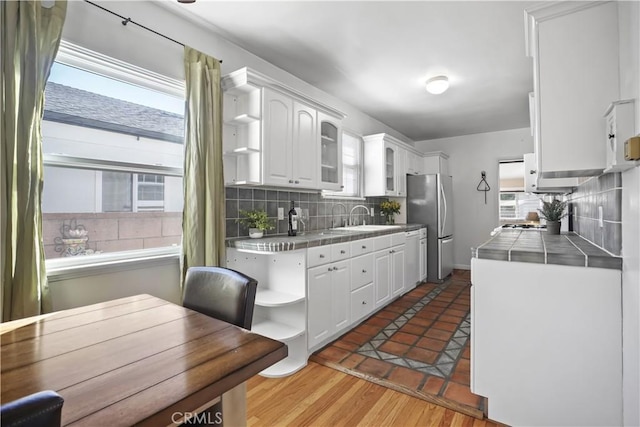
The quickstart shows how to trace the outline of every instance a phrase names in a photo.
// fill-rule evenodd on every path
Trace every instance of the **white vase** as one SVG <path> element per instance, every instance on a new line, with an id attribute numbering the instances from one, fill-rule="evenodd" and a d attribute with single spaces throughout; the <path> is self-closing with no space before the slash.
<path id="1" fill-rule="evenodd" d="M 249 228 L 249 237 L 252 238 L 262 238 L 264 233 L 264 230 L 256 228 Z"/>

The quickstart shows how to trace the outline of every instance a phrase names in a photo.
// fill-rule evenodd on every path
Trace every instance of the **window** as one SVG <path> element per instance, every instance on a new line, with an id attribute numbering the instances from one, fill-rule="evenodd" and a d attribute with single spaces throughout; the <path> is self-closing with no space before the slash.
<path id="1" fill-rule="evenodd" d="M 323 197 L 329 197 L 352 198 L 361 198 L 362 190 L 361 192 L 362 158 L 362 141 L 360 137 L 343 132 L 342 137 L 342 146 L 343 190 L 339 192 L 335 192 L 323 191 Z"/>
<path id="2" fill-rule="evenodd" d="M 173 247 L 174 252 L 181 241 L 183 144 L 184 136 L 184 94 L 183 83 L 63 42 L 46 87 L 44 117 L 42 125 L 44 161 L 43 218 L 44 249 L 47 260 L 73 257 L 79 260 L 89 255 L 107 257 L 116 253 L 144 256 L 144 251 Z"/>
<path id="3" fill-rule="evenodd" d="M 528 213 L 531 212 L 536 212 L 541 203 L 539 198 L 535 195 L 522 192 L 500 192 L 499 212 L 500 220 L 510 220 L 525 221 Z M 509 223 L 514 221 L 505 221 Z"/>

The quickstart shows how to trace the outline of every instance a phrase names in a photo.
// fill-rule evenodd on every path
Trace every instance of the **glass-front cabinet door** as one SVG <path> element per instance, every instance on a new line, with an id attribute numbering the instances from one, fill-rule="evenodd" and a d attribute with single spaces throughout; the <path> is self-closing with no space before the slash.
<path id="1" fill-rule="evenodd" d="M 395 147 L 390 146 L 385 143 L 385 190 L 387 195 L 396 195 L 395 178 Z"/>
<path id="2" fill-rule="evenodd" d="M 341 133 L 340 124 L 338 120 L 321 112 L 318 112 L 319 125 L 320 131 L 320 154 L 321 180 L 320 185 L 322 189 L 327 190 L 340 191 L 342 188 L 342 154 Z"/>

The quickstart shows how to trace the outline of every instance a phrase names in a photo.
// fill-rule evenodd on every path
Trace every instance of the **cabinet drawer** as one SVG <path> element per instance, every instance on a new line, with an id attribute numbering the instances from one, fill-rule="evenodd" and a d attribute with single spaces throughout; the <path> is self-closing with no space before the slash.
<path id="1" fill-rule="evenodd" d="M 419 235 L 421 239 L 426 238 L 427 236 L 427 229 L 425 228 L 421 228 L 419 231 Z"/>
<path id="2" fill-rule="evenodd" d="M 351 263 L 351 290 L 357 289 L 373 281 L 373 254 L 367 254 L 359 257 L 352 258 Z"/>
<path id="3" fill-rule="evenodd" d="M 355 323 L 365 317 L 373 311 L 374 307 L 374 292 L 373 283 L 351 292 L 351 322 Z"/>
<path id="4" fill-rule="evenodd" d="M 331 258 L 332 262 L 344 260 L 350 258 L 350 242 L 344 242 L 346 243 L 341 243 L 330 245 L 331 251 Z"/>
<path id="5" fill-rule="evenodd" d="M 397 233 L 391 235 L 391 246 L 393 246 L 405 244 L 406 240 L 406 234 L 404 233 Z"/>
<path id="6" fill-rule="evenodd" d="M 309 268 L 331 262 L 331 245 L 324 245 L 326 246 L 321 246 L 309 248 L 307 252 L 307 267 Z"/>
<path id="7" fill-rule="evenodd" d="M 378 251 L 378 250 L 387 248 L 391 247 L 391 235 L 383 235 L 385 236 L 381 236 L 373 238 L 374 248 L 374 250 Z"/>
<path id="8" fill-rule="evenodd" d="M 352 257 L 362 255 L 373 251 L 373 239 L 369 238 L 368 239 L 364 239 L 353 241 L 350 246 L 351 252 Z"/>

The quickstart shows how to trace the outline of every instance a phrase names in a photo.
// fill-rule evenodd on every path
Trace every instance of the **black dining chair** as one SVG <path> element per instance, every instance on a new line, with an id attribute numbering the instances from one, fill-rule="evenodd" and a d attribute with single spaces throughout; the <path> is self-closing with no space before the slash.
<path id="1" fill-rule="evenodd" d="M 230 323 L 248 330 L 251 330 L 257 285 L 256 280 L 237 271 L 221 267 L 190 267 L 187 271 L 184 283 L 183 306 L 214 318 Z M 214 423 L 221 426 L 222 400 L 211 407 L 206 409 L 200 414 L 192 419 L 183 423 L 182 426 L 203 426 Z"/>
<path id="2" fill-rule="evenodd" d="M 61 424 L 61 413 L 64 400 L 60 395 L 53 391 L 48 390 L 35 393 L 4 404 L 0 408 L 0 426 L 5 427 L 59 427 Z"/>
<path id="3" fill-rule="evenodd" d="M 184 286 L 183 306 L 215 318 L 249 330 L 251 329 L 257 285 L 256 280 L 237 271 L 221 267 L 192 267 L 187 270 Z"/>

